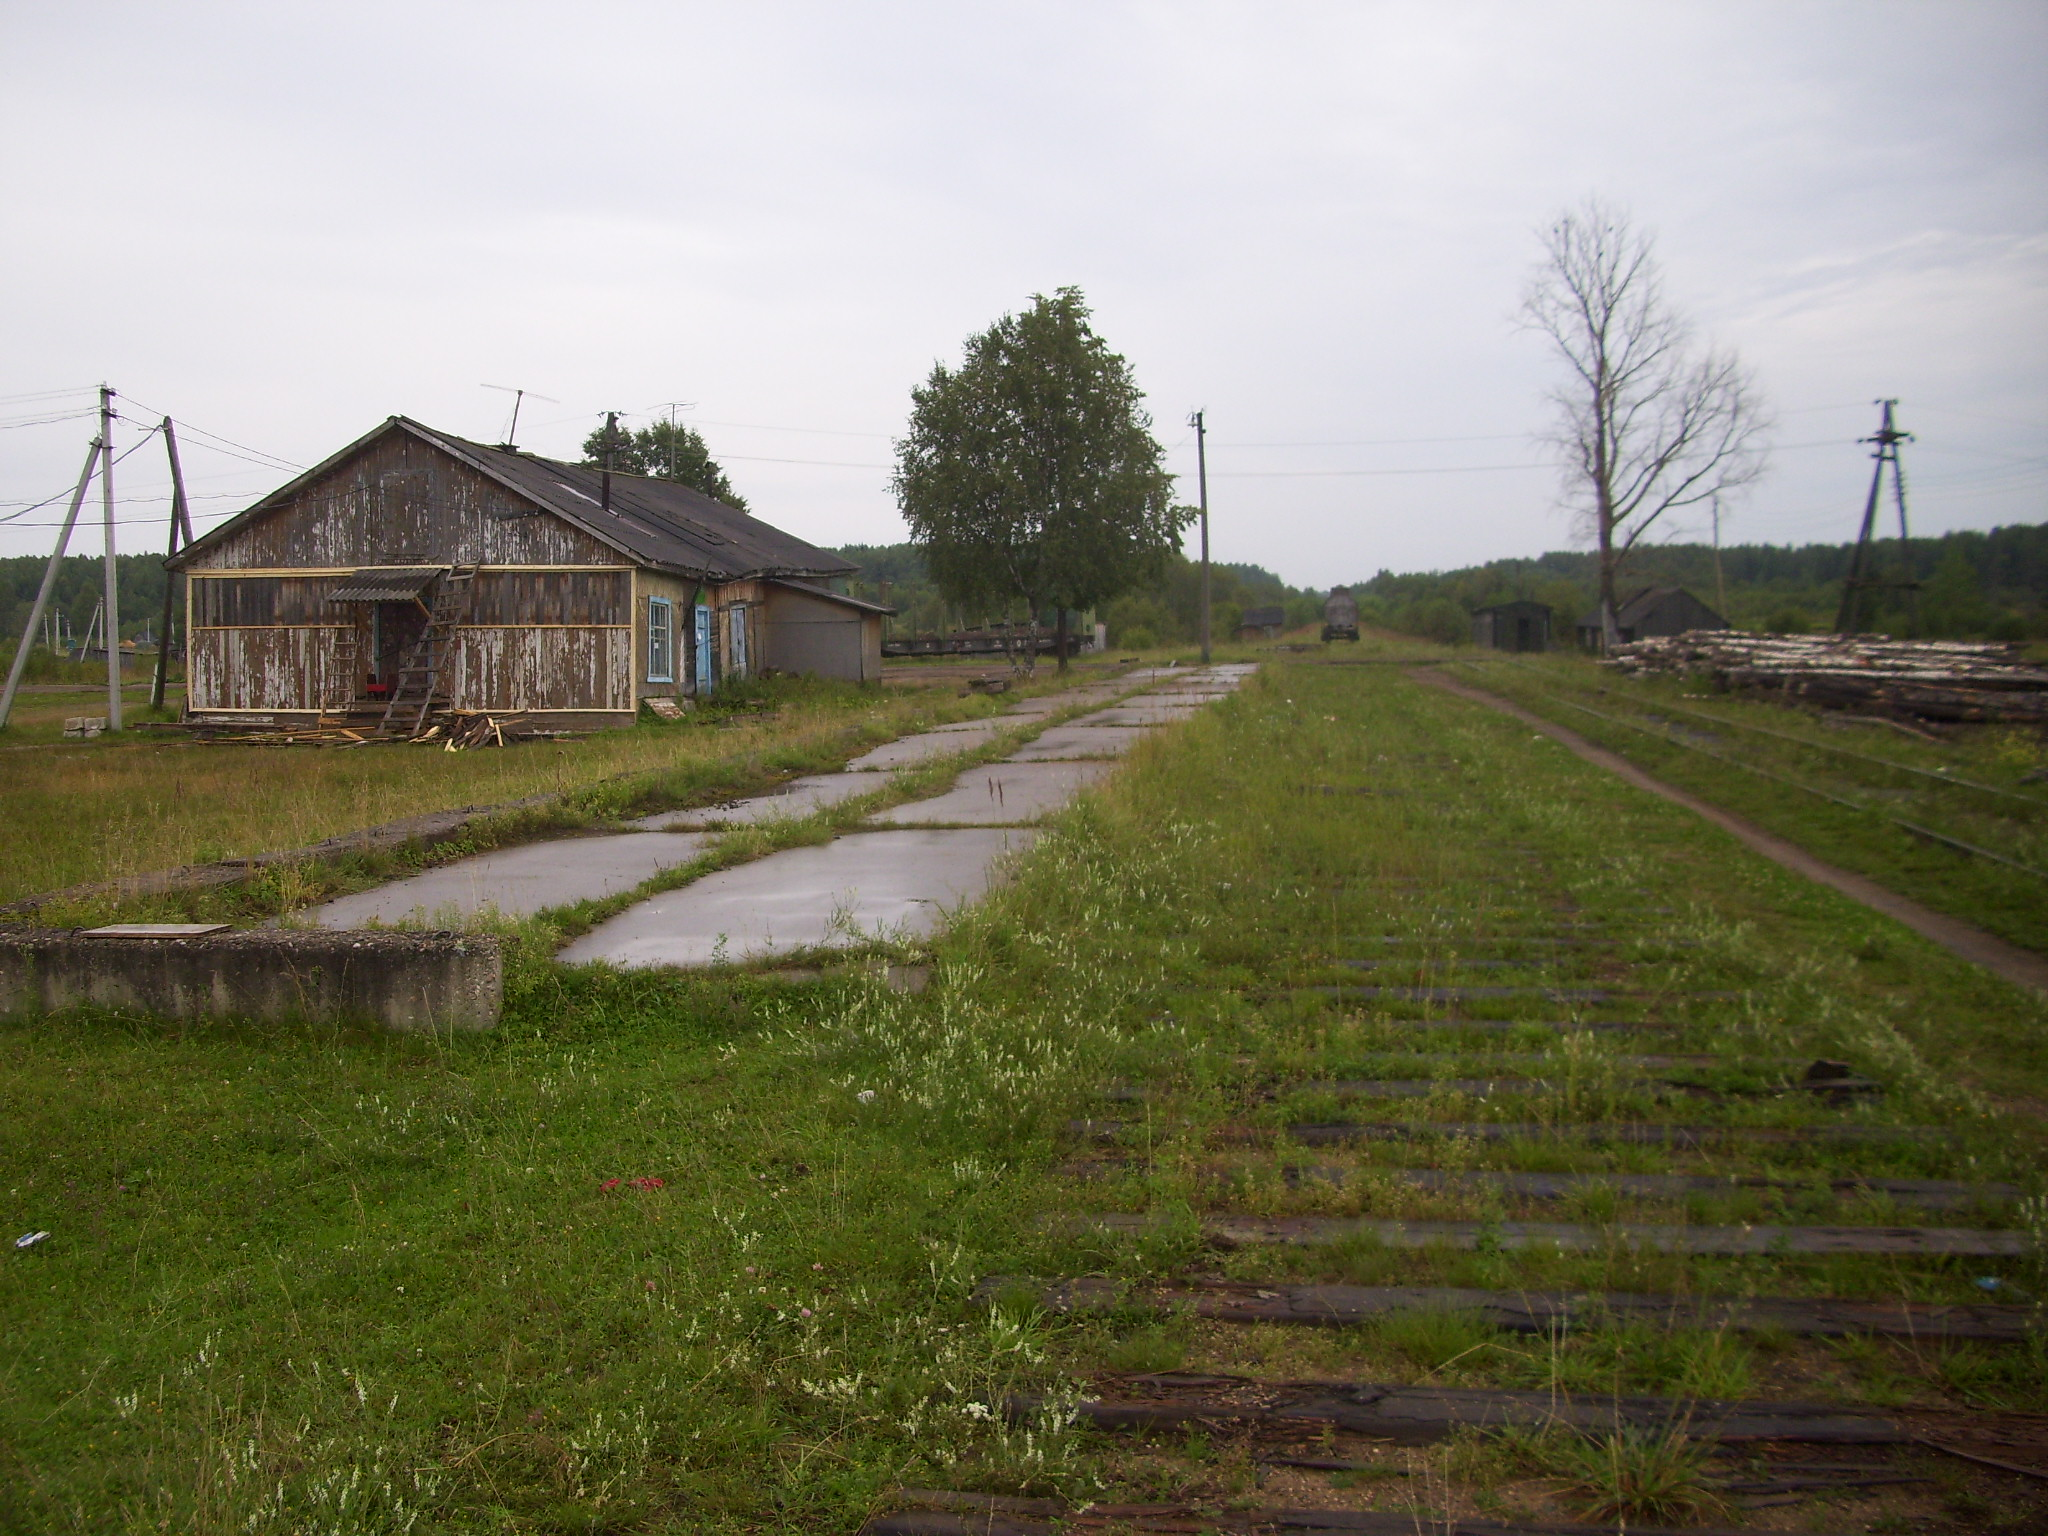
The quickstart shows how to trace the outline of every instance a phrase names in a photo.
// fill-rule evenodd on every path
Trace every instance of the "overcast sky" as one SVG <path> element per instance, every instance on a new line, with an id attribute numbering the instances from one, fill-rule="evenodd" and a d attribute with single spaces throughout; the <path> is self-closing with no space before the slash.
<path id="1" fill-rule="evenodd" d="M 1551 362 L 1512 319 L 1544 219 L 1591 192 L 1627 205 L 1657 235 L 1672 297 L 1712 340 L 1739 348 L 1780 416 L 1771 474 L 1730 512 L 1729 541 L 1810 542 L 1854 537 L 1878 395 L 1899 396 L 1916 533 L 2048 517 L 2048 5 L 1977 0 L 1663 3 L 803 4 L 56 5 L 1 2 L 0 515 L 64 489 L 85 449 L 90 388 L 104 379 L 123 395 L 120 447 L 165 411 L 180 420 L 202 528 L 396 413 L 484 441 L 503 437 L 511 398 L 481 384 L 528 387 L 521 446 L 569 458 L 606 407 L 639 414 L 681 400 L 759 516 L 821 544 L 900 539 L 886 468 L 915 382 L 994 317 L 1062 284 L 1082 287 L 1110 344 L 1129 358 L 1192 501 L 1191 408 L 1208 410 L 1215 552 L 1311 585 L 1570 546 L 1535 431 Z M 165 473 L 154 443 L 117 470 L 125 549 L 162 545 Z M 0 555 L 47 549 L 61 503 L 0 525 Z M 200 431 L 274 462 L 228 457 Z"/>

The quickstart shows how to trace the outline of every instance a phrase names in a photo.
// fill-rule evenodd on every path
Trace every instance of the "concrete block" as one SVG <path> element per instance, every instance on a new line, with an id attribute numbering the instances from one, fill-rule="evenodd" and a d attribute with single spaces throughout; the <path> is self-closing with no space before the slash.
<path id="1" fill-rule="evenodd" d="M 163 1018 L 364 1024 L 400 1031 L 491 1029 L 503 1007 L 502 948 L 495 937 L 439 932 L 316 932 L 270 929 L 175 937 L 92 936 L 71 930 L 0 928 L 0 1016 L 29 1017 L 87 1004 Z"/>

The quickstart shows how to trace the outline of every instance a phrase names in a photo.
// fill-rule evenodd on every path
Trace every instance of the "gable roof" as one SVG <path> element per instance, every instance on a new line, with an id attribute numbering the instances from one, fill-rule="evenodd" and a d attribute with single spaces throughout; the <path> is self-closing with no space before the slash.
<path id="1" fill-rule="evenodd" d="M 1682 586 L 1647 586 L 1617 604 L 1616 617 L 1617 628 L 1633 628 L 1673 599 L 1682 599 L 1694 605 L 1699 611 L 1712 617 L 1717 624 L 1697 627 L 1728 627 L 1726 620 Z M 1580 627 L 1597 627 L 1601 624 L 1597 606 L 1579 620 Z"/>
<path id="2" fill-rule="evenodd" d="M 386 433 L 401 432 L 419 439 L 644 566 L 690 577 L 722 581 L 759 576 L 824 578 L 855 573 L 859 566 L 682 484 L 613 471 L 609 511 L 602 504 L 602 471 L 453 437 L 401 416 L 395 416 L 194 542 L 167 564 L 178 569 L 195 554 L 220 544 L 266 514 L 291 501 L 298 492 Z"/>

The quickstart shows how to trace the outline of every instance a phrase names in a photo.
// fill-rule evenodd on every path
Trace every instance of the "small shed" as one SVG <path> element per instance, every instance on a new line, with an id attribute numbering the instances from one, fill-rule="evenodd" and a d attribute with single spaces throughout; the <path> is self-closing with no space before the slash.
<path id="1" fill-rule="evenodd" d="M 1553 611 L 1548 605 L 1528 600 L 1517 600 L 1479 608 L 1473 612 L 1473 641 L 1476 646 L 1515 652 L 1542 652 L 1550 649 Z"/>
<path id="2" fill-rule="evenodd" d="M 1285 609 L 1280 604 L 1246 609 L 1241 615 L 1236 633 L 1239 640 L 1277 639 L 1286 627 Z"/>
<path id="3" fill-rule="evenodd" d="M 1674 586 L 1642 588 L 1619 605 L 1616 616 L 1620 639 L 1624 643 L 1651 637 L 1676 635 L 1691 630 L 1724 630 L 1732 628 L 1727 620 L 1684 588 Z M 1598 650 L 1603 635 L 1598 607 L 1580 617 L 1577 628 L 1580 646 Z"/>

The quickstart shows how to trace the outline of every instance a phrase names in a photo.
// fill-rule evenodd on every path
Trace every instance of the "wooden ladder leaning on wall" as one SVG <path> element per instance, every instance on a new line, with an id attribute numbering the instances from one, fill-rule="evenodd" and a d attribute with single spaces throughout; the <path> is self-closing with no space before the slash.
<path id="1" fill-rule="evenodd" d="M 453 567 L 437 584 L 427 624 L 407 661 L 395 677 L 378 730 L 380 735 L 419 735 L 442 692 L 443 678 L 459 638 L 459 628 L 472 611 L 473 583 L 479 567 Z"/>

